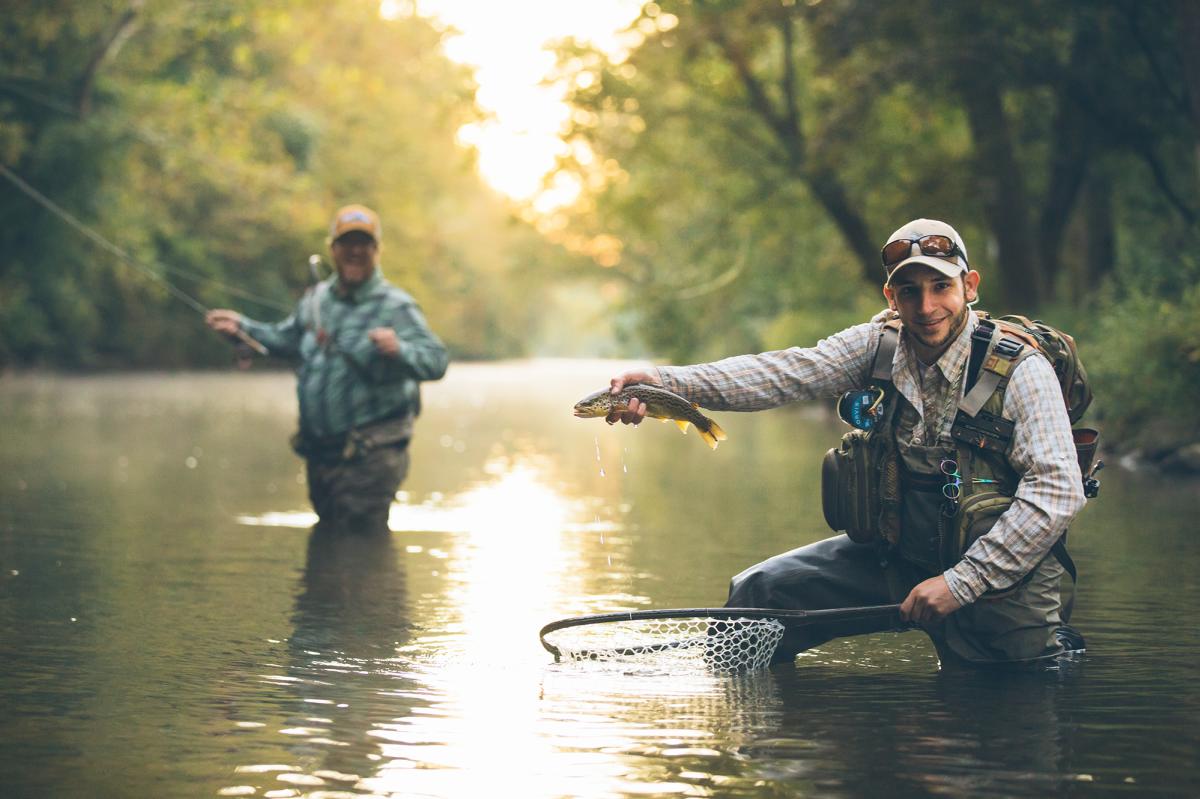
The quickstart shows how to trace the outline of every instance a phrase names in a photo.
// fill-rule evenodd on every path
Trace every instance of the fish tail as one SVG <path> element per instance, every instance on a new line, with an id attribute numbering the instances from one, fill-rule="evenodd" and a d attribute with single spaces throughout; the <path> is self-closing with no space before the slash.
<path id="1" fill-rule="evenodd" d="M 727 436 L 719 424 L 710 418 L 701 416 L 704 427 L 697 425 L 697 429 L 701 437 L 710 448 L 715 450 L 719 442 L 727 439 Z"/>

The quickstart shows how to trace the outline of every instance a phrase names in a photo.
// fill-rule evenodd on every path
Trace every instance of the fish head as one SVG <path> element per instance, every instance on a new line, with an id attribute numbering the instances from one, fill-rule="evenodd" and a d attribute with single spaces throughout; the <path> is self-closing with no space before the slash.
<path id="1" fill-rule="evenodd" d="M 573 415 L 580 418 L 606 417 L 613 409 L 613 397 L 609 389 L 603 389 L 587 396 L 574 405 Z"/>

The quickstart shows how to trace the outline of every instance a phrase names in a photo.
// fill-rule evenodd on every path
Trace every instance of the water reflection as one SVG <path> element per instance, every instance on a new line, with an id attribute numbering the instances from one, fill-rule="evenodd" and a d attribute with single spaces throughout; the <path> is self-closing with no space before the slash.
<path id="1" fill-rule="evenodd" d="M 761 558 L 825 536 L 815 464 L 840 431 L 821 412 L 788 410 L 723 419 L 732 439 L 716 453 L 697 451 L 694 439 L 657 425 L 633 431 L 574 419 L 568 409 L 616 364 L 464 364 L 431 388 L 414 450 L 415 469 L 391 514 L 392 535 L 370 541 L 312 536 L 298 462 L 282 443 L 295 425 L 291 375 L 0 380 L 0 662 L 1 795 L 131 795 L 624 797 L 637 795 L 786 796 L 1153 794 L 1184 796 L 1197 781 L 1197 625 L 1185 623 L 1199 606 L 1196 484 L 1119 472 L 1071 534 L 1083 575 L 1076 616 L 1092 647 L 1081 669 L 1057 674 L 939 673 L 932 647 L 920 632 L 839 642 L 806 654 L 792 667 L 746 677 L 612 672 L 555 664 L 537 643 L 537 629 L 552 618 L 630 608 L 700 606 L 722 601 L 730 575 Z"/>
<path id="2" fill-rule="evenodd" d="M 316 526 L 309 536 L 304 570 L 293 616 L 293 632 L 290 641 L 294 650 L 336 654 L 349 658 L 393 656 L 409 632 L 407 597 L 404 572 L 397 563 L 397 554 L 392 536 L 385 534 L 366 536 L 341 534 Z"/>

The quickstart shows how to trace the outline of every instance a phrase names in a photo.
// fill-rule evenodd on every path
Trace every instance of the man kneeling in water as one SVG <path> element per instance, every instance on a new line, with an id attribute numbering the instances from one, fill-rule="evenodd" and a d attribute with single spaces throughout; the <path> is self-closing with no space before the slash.
<path id="1" fill-rule="evenodd" d="M 900 602 L 902 619 L 919 624 L 932 638 L 943 660 L 989 663 L 1030 661 L 1084 648 L 1082 637 L 1068 625 L 1060 588 L 1068 558 L 1062 540 L 1071 521 L 1085 503 L 1080 470 L 1062 390 L 1049 360 L 996 335 L 987 354 L 1007 357 L 1007 377 L 985 398 L 1006 438 L 988 448 L 968 445 L 952 434 L 972 352 L 972 335 L 981 322 L 968 305 L 976 300 L 981 275 L 969 266 L 964 242 L 951 225 L 920 218 L 894 232 L 882 251 L 888 312 L 822 340 L 814 347 L 738 356 L 707 364 L 627 371 L 611 379 L 613 393 L 632 382 L 658 384 L 712 410 L 753 411 L 882 385 L 877 430 L 863 439 L 875 458 L 891 460 L 895 468 L 873 470 L 875 484 L 859 488 L 893 498 L 871 535 L 840 535 L 775 556 L 733 577 L 727 607 L 815 609 Z M 809 626 L 787 632 L 774 661 L 790 661 L 796 653 L 837 637 L 880 631 L 894 626 L 894 620 L 880 619 Z M 626 411 L 609 416 L 609 423 L 639 424 L 646 412 L 634 399 Z M 881 486 L 880 473 L 895 475 L 893 486 Z"/>

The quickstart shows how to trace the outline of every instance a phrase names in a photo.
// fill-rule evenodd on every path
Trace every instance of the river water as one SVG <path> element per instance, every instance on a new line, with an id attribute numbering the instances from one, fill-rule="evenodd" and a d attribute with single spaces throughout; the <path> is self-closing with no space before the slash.
<path id="1" fill-rule="evenodd" d="M 619 610 L 720 605 L 731 574 L 767 556 L 826 536 L 819 500 L 819 458 L 843 430 L 823 407 L 793 407 L 760 414 L 716 414 L 730 438 L 715 452 L 671 425 L 618 428 L 570 416 L 570 405 L 623 366 L 612 362 L 540 361 L 454 366 L 445 380 L 425 387 L 410 476 L 392 512 L 390 538 L 334 541 L 312 536 L 300 463 L 285 446 L 295 420 L 292 376 L 265 372 L 84 377 L 8 376 L 0 388 L 0 796 L 518 797 L 779 796 L 1193 796 L 1200 793 L 1200 598 L 1197 482 L 1128 471 L 1114 464 L 1102 473 L 1103 489 L 1073 527 L 1072 549 L 1081 572 L 1075 621 L 1090 642 L 1086 656 L 1057 670 L 1033 673 L 942 671 L 922 633 L 886 634 L 828 644 L 787 666 L 745 676 L 556 663 L 538 644 L 538 628 L 559 617 Z"/>

